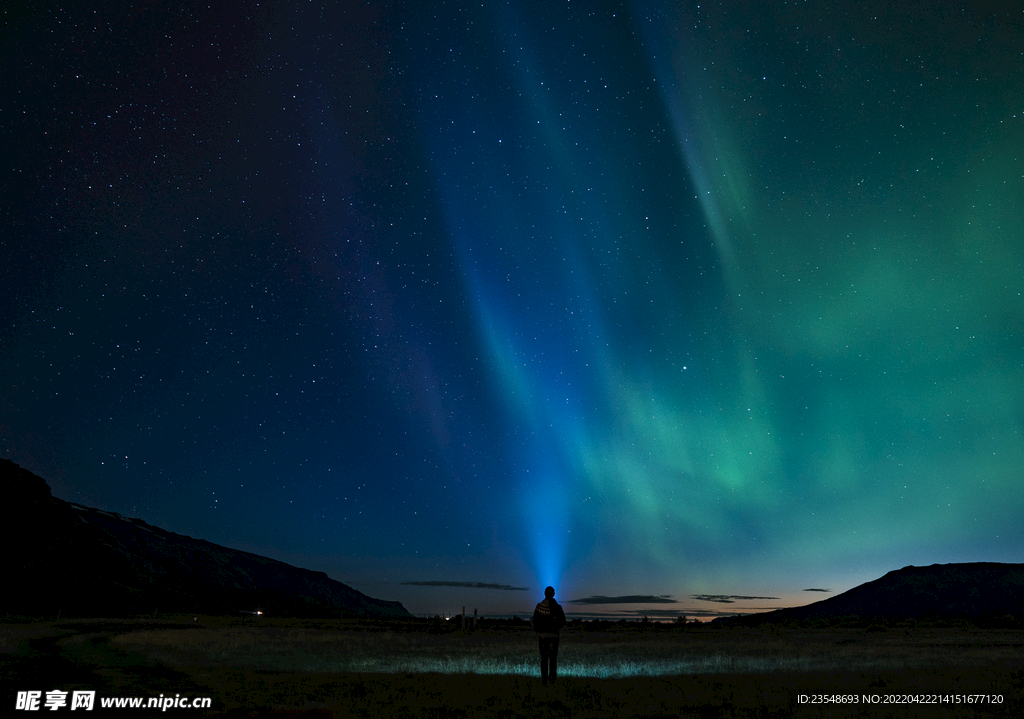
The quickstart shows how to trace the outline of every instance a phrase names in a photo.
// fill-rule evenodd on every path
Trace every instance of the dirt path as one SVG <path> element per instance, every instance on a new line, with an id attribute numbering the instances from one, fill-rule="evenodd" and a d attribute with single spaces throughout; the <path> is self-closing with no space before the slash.
<path id="1" fill-rule="evenodd" d="M 118 623 L 94 622 L 69 622 L 38 626 L 7 625 L 3 627 L 5 651 L 0 656 L 0 708 L 14 708 L 18 691 L 46 691 L 58 690 L 70 692 L 77 690 L 96 691 L 97 698 L 115 696 L 152 697 L 181 695 L 196 696 L 207 695 L 209 690 L 194 684 L 187 674 L 110 646 L 110 640 L 116 635 L 141 628 Z"/>

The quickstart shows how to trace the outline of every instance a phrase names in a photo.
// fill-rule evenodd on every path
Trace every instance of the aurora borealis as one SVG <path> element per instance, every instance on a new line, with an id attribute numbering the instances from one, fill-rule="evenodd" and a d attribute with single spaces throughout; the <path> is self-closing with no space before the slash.
<path id="1" fill-rule="evenodd" d="M 3 33 L 3 137 L 0 452 L 50 481 L 56 496 L 316 570 L 421 614 L 478 606 L 483 613 L 524 612 L 554 583 L 563 602 L 666 615 L 742 611 L 814 601 L 909 564 L 1023 560 L 1024 443 L 1024 14 L 995 5 L 861 3 L 826 9 L 811 3 L 484 3 L 226 5 L 140 11 L 60 5 L 9 13 Z"/>

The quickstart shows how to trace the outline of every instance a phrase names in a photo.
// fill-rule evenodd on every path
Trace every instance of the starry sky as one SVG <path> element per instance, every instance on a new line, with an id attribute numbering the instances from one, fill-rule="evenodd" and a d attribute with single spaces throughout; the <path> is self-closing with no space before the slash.
<path id="1" fill-rule="evenodd" d="M 900 2 L 817 3 L 541 1 L 137 4 L 37 3 L 4 7 L 0 62 L 0 453 L 49 481 L 55 496 L 319 571 L 417 613 L 527 613 L 552 583 L 569 614 L 703 616 L 809 603 L 911 564 L 1024 560 L 1024 11 L 1003 3 Z"/>

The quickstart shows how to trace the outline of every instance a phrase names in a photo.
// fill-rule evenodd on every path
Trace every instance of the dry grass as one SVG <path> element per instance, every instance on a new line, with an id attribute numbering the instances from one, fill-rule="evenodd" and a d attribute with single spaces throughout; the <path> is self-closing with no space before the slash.
<path id="1" fill-rule="evenodd" d="M 1005 632 L 931 629 L 915 631 L 869 632 L 861 630 L 793 630 L 785 632 L 701 629 L 682 632 L 667 630 L 647 632 L 564 632 L 558 660 L 562 676 L 609 678 L 690 674 L 901 670 L 975 665 L 1020 658 L 1024 632 Z M 376 631 L 328 627 L 293 627 L 271 625 L 255 627 L 234 626 L 134 632 L 114 638 L 114 646 L 146 654 L 150 660 L 179 665 L 248 667 L 276 671 L 412 673 L 538 675 L 536 637 L 528 630 L 498 630 L 437 635 L 416 632 Z"/>
<path id="2" fill-rule="evenodd" d="M 588 719 L 615 717 L 822 717 L 1020 717 L 1020 687 L 1006 689 L 1016 678 L 1001 669 L 971 677 L 941 671 L 924 676 L 906 671 L 868 676 L 846 673 L 725 674 L 607 679 L 563 677 L 554 685 L 542 686 L 536 679 L 498 675 L 383 674 L 227 673 L 212 675 L 224 701 L 223 717 L 287 716 L 302 711 L 336 717 L 572 717 Z M 824 693 L 852 695 L 933 694 L 939 686 L 955 691 L 967 683 L 973 692 L 1001 692 L 1006 698 L 1002 705 L 824 705 L 799 704 L 798 696 Z"/>
<path id="3" fill-rule="evenodd" d="M 189 692 L 214 698 L 213 716 L 236 717 L 319 715 L 341 717 L 635 717 L 858 717 L 1008 717 L 1021 715 L 1024 684 L 1024 631 L 922 629 L 909 631 L 700 629 L 643 631 L 565 632 L 560 648 L 558 684 L 540 685 L 535 636 L 528 630 L 509 629 L 443 633 L 340 622 L 246 622 L 207 620 L 205 626 L 171 625 L 149 628 L 136 625 L 33 627 L 0 627 L 0 640 L 32 646 L 35 657 L 46 645 L 84 673 L 76 678 L 80 685 L 125 692 Z M 799 695 L 1002 694 L 1002 704 L 816 705 L 799 703 Z"/>

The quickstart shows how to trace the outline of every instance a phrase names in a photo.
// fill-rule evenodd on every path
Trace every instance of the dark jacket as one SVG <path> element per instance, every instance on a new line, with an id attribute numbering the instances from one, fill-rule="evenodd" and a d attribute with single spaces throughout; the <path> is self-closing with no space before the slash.
<path id="1" fill-rule="evenodd" d="M 567 624 L 563 608 L 552 598 L 546 598 L 536 606 L 532 621 L 533 628 L 540 637 L 558 637 L 560 629 Z"/>

